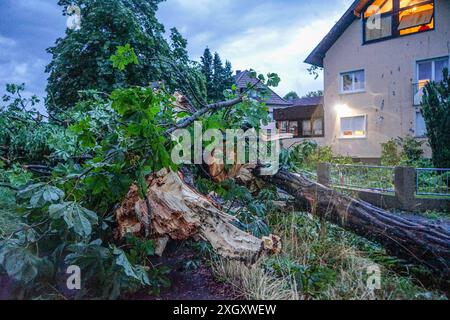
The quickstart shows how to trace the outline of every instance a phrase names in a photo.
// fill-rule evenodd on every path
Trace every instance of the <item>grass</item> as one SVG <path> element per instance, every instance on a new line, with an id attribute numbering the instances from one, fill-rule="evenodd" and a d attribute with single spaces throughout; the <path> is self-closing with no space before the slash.
<path id="1" fill-rule="evenodd" d="M 406 272 L 399 274 L 394 271 L 400 262 L 394 258 L 387 256 L 382 248 L 335 226 L 320 221 L 306 214 L 292 212 L 291 214 L 281 213 L 273 214 L 269 220 L 274 233 L 282 237 L 284 250 L 279 256 L 263 258 L 260 263 L 252 267 L 245 266 L 239 263 L 216 258 L 212 264 L 217 279 L 230 283 L 244 299 L 303 300 L 388 300 L 445 299 L 443 294 L 428 290 L 411 275 Z M 381 290 L 368 289 L 368 267 L 378 266 L 381 272 Z"/>

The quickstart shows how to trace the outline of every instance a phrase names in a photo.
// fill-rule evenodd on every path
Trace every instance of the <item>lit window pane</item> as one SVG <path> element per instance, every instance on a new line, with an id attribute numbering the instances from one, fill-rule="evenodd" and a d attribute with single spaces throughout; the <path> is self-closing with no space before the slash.
<path id="1" fill-rule="evenodd" d="M 357 116 L 355 117 L 351 117 L 341 118 L 341 136 L 346 137 L 364 137 L 366 134 L 366 117 L 364 116 Z"/>
<path id="2" fill-rule="evenodd" d="M 415 5 L 423 3 L 429 1 L 427 0 L 401 0 L 400 3 L 400 8 L 404 8 Z"/>
<path id="3" fill-rule="evenodd" d="M 393 11 L 393 0 L 387 0 L 389 1 L 383 0 L 375 0 L 371 6 L 369 6 L 369 7 L 365 13 L 366 18 L 371 16 L 377 13 L 381 14 Z"/>
<path id="4" fill-rule="evenodd" d="M 425 10 L 421 9 L 412 10 L 406 10 L 400 14 L 400 23 L 397 30 L 402 30 L 406 29 L 430 24 L 432 20 L 434 11 L 432 6 Z M 423 31 L 425 30 L 420 30 Z"/>

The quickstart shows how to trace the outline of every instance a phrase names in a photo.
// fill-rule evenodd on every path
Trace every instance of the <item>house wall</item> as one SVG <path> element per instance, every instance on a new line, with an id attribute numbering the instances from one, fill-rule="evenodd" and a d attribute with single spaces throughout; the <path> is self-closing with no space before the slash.
<path id="1" fill-rule="evenodd" d="M 364 45 L 362 43 L 362 22 L 358 19 L 352 24 L 329 50 L 324 60 L 324 98 L 326 139 L 318 143 L 332 146 L 335 153 L 360 158 L 379 158 L 381 154 L 381 143 L 393 138 L 410 134 L 415 136 L 415 113 L 418 109 L 413 106 L 413 84 L 416 80 L 416 61 L 446 56 L 450 56 L 450 0 L 436 0 L 435 30 L 427 32 Z M 363 115 L 367 115 L 367 137 L 359 139 L 341 139 L 340 134 L 340 116 L 346 116 Z M 341 72 L 355 71 L 365 69 L 366 85 L 366 92 L 349 94 L 340 94 L 340 76 Z M 426 154 L 430 156 L 430 151 L 427 146 Z"/>

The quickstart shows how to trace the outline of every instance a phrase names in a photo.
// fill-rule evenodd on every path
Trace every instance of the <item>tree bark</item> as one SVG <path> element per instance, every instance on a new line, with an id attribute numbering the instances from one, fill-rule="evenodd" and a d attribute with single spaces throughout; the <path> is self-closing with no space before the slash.
<path id="1" fill-rule="evenodd" d="M 200 238 L 209 242 L 217 253 L 224 257 L 243 261 L 250 264 L 256 262 L 264 252 L 273 253 L 279 252 L 281 243 L 278 237 L 274 236 L 259 239 L 239 229 L 232 224 L 236 218 L 222 211 L 218 205 L 211 199 L 201 194 L 185 183 L 181 174 L 164 170 L 148 178 L 148 188 L 146 199 L 140 198 L 137 186 L 132 186 L 125 200 L 116 212 L 116 217 L 119 226 L 118 231 L 120 237 L 130 234 L 155 240 L 158 245 L 158 253 L 162 254 L 168 238 L 175 240 L 185 240 L 191 238 Z"/>
<path id="2" fill-rule="evenodd" d="M 276 176 L 263 178 L 289 193 L 294 197 L 297 204 L 309 204 L 312 213 L 359 235 L 379 243 L 390 253 L 398 257 L 425 265 L 446 278 L 450 277 L 450 231 L 448 226 L 436 223 L 428 219 L 418 219 L 391 213 L 373 206 L 365 202 L 353 199 L 334 190 L 314 182 L 301 175 L 287 172 L 282 170 Z"/>

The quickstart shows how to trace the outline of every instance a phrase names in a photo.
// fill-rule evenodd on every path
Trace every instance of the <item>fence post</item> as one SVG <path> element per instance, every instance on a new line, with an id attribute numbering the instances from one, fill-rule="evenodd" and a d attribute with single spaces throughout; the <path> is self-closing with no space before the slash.
<path id="1" fill-rule="evenodd" d="M 415 197 L 416 189 L 416 169 L 409 167 L 396 167 L 395 170 L 395 179 L 394 177 L 395 192 L 397 200 L 400 203 L 401 209 L 409 211 L 414 210 L 416 206 L 416 201 Z"/>
<path id="2" fill-rule="evenodd" d="M 331 165 L 328 163 L 319 163 L 317 169 L 317 173 L 318 183 L 319 183 L 326 186 L 330 186 L 331 184 Z"/>

